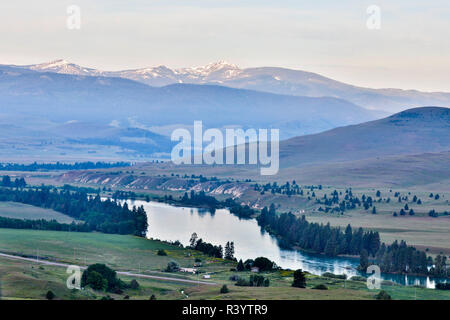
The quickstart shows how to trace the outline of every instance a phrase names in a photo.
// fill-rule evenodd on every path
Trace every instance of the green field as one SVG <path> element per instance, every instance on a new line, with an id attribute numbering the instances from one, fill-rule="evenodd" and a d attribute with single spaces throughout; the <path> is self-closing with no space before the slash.
<path id="1" fill-rule="evenodd" d="M 132 299 L 140 299 L 147 300 L 152 294 L 161 299 L 169 300 L 186 298 L 181 291 L 195 285 L 167 281 L 163 281 L 147 279 L 138 279 L 141 288 L 134 290 L 129 289 L 120 295 L 96 291 L 88 288 L 85 290 L 70 290 L 66 288 L 66 283 L 68 275 L 65 268 L 21 261 L 12 260 L 0 257 L 0 299 L 45 299 L 45 294 L 49 290 L 55 293 L 56 299 L 71 300 L 84 300 L 99 299 L 104 296 L 109 295 L 116 299 L 122 299 L 127 295 Z M 124 276 L 119 277 L 128 283 L 132 278 Z"/>
<path id="2" fill-rule="evenodd" d="M 225 268 L 229 268 L 228 263 L 217 263 L 215 259 L 209 258 L 203 255 L 160 242 L 132 236 L 110 234 L 28 230 L 6 229 L 0 229 L 0 252 L 36 257 L 39 253 L 39 259 L 44 259 L 82 265 L 94 263 L 105 263 L 116 270 L 135 271 L 159 271 L 165 268 L 170 260 L 175 260 L 183 267 L 192 267 L 197 256 L 206 261 L 206 269 L 211 265 L 220 264 Z M 167 251 L 168 256 L 158 256 L 157 251 L 162 249 Z"/>
<path id="3" fill-rule="evenodd" d="M 235 274 L 248 279 L 250 272 L 237 273 L 230 270 L 236 263 L 219 259 L 210 258 L 198 252 L 151 240 L 130 236 L 101 234 L 97 233 L 79 233 L 27 230 L 0 229 L 0 252 L 33 257 L 39 252 L 39 259 L 81 265 L 96 263 L 104 263 L 116 270 L 129 271 L 195 280 L 198 276 L 181 273 L 160 273 L 170 260 L 175 260 L 183 267 L 193 267 L 196 258 L 202 260 L 202 265 L 199 269 L 201 273 L 208 273 L 212 276 L 210 280 L 218 285 L 200 285 L 159 280 L 137 278 L 141 287 L 137 290 L 128 289 L 122 294 L 109 294 L 116 299 L 122 299 L 127 295 L 132 299 L 147 299 L 153 294 L 159 299 L 343 299 L 373 299 L 378 290 L 367 290 L 366 282 L 334 279 L 311 275 L 307 276 L 307 289 L 292 288 L 292 271 L 279 271 L 261 274 L 270 279 L 270 286 L 258 288 L 250 287 L 237 287 L 229 278 Z M 47 291 L 52 290 L 58 299 L 99 299 L 108 293 L 90 290 L 68 290 L 65 285 L 68 276 L 64 267 L 42 265 L 36 262 L 12 260 L 0 256 L 0 296 L 5 299 L 44 299 Z M 395 299 L 450 299 L 450 292 L 396 285 L 383 285 L 382 289 L 386 290 Z M 220 294 L 219 290 L 224 283 L 231 291 L 226 294 Z M 329 290 L 316 290 L 312 288 L 318 284 L 325 284 Z M 158 249 L 164 249 L 169 256 L 157 256 Z M 124 281 L 130 281 L 132 277 L 120 276 Z"/>
<path id="4" fill-rule="evenodd" d="M 331 279 L 312 275 L 307 276 L 307 289 L 291 288 L 292 278 L 292 273 L 281 271 L 261 274 L 270 279 L 270 287 L 238 287 L 228 278 L 234 274 L 246 278 L 250 277 L 250 272 L 237 273 L 225 270 L 212 274 L 212 279 L 219 284 L 211 286 L 181 283 L 159 280 L 136 278 L 140 285 L 138 290 L 127 289 L 123 294 L 117 294 L 95 291 L 89 288 L 82 290 L 68 290 L 65 285 L 67 278 L 65 268 L 7 259 L 0 257 L 0 299 L 45 299 L 45 293 L 51 289 L 55 294 L 57 299 L 68 299 L 72 300 L 83 299 L 99 299 L 104 296 L 109 295 L 115 299 L 123 299 L 127 295 L 132 299 L 140 299 L 147 300 L 152 294 L 161 300 L 185 299 L 232 300 L 236 299 L 253 300 L 269 300 L 273 299 L 286 300 L 350 300 L 373 299 L 380 290 L 368 290 L 364 282 L 359 281 Z M 382 289 L 388 292 L 393 299 L 410 300 L 450 300 L 450 292 L 396 285 L 382 285 Z M 226 294 L 220 294 L 220 287 L 224 284 L 228 285 L 230 292 Z M 328 290 L 318 290 L 312 289 L 319 284 L 327 285 Z M 129 282 L 133 278 L 120 275 L 121 280 Z"/>
<path id="5" fill-rule="evenodd" d="M 288 300 L 354 300 L 373 299 L 379 290 L 371 290 L 367 289 L 366 282 L 359 281 L 332 279 L 324 277 L 311 275 L 307 276 L 307 287 L 304 289 L 294 288 L 291 286 L 292 280 L 292 274 L 285 275 L 288 272 L 280 271 L 282 272 L 265 273 L 264 276 L 270 278 L 270 287 L 266 288 L 240 287 L 232 285 L 228 280 L 228 286 L 231 292 L 227 294 L 219 294 L 216 288 L 207 286 L 193 287 L 186 290 L 191 299 L 248 299 L 269 300 L 273 299 Z M 421 288 L 408 287 L 399 285 L 382 285 L 381 289 L 389 293 L 394 300 L 450 300 L 450 292 Z M 324 284 L 329 290 L 317 290 L 312 288 L 320 284 Z M 243 277 L 248 277 L 250 273 L 238 274 Z M 221 276 L 224 278 L 229 274 L 225 273 Z"/>
<path id="6" fill-rule="evenodd" d="M 0 217 L 5 217 L 19 219 L 23 219 L 36 220 L 40 219 L 49 220 L 55 220 L 61 223 L 71 223 L 74 219 L 68 216 L 50 209 L 42 208 L 20 203 L 14 202 L 0 202 Z"/>

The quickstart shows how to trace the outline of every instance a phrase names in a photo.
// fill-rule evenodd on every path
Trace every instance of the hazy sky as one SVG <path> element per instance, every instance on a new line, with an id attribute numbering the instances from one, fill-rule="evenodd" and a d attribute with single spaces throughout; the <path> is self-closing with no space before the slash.
<path id="1" fill-rule="evenodd" d="M 450 0 L 342 0 L 275 0 L 271 1 L 259 0 L 205 0 L 201 1 L 143 0 L 16 0 L 0 2 L 0 64 L 31 64 L 62 58 L 84 66 L 113 70 L 162 65 L 173 67 L 185 67 L 202 65 L 221 59 L 243 67 L 266 66 L 280 66 L 316 72 L 335 79 L 361 86 L 450 91 Z M 66 11 L 69 5 L 77 5 L 81 10 L 81 30 L 69 30 L 66 25 L 68 15 Z M 369 16 L 366 11 L 371 4 L 381 8 L 381 29 L 369 30 L 366 23 Z"/>

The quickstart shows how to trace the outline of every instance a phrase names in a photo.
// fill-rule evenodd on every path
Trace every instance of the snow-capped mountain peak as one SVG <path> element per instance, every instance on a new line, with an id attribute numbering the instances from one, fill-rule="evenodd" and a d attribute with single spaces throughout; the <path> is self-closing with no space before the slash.
<path id="1" fill-rule="evenodd" d="M 334 97 L 344 99 L 361 106 L 372 109 L 401 111 L 407 106 L 428 105 L 449 105 L 450 93 L 441 92 L 431 93 L 415 91 L 407 91 L 396 89 L 376 89 L 364 88 L 346 84 L 311 72 L 275 67 L 264 67 L 240 68 L 236 65 L 225 61 L 213 62 L 202 66 L 183 68 L 172 68 L 162 65 L 136 69 L 116 71 L 104 71 L 96 69 L 83 67 L 63 59 L 59 59 L 50 62 L 25 66 L 9 65 L 9 67 L 27 69 L 39 72 L 70 74 L 80 76 L 114 77 L 127 79 L 158 87 L 181 83 L 188 84 L 201 84 L 220 85 L 235 88 L 255 90 L 287 95 L 315 97 Z M 104 85 L 108 84 L 107 80 L 98 78 L 96 82 Z M 50 79 L 50 75 L 42 75 L 42 79 Z M 11 71 L 7 70 L 8 74 L 15 74 Z"/>
<path id="2" fill-rule="evenodd" d="M 160 65 L 156 67 L 149 67 L 137 69 L 113 72 L 103 72 L 102 75 L 107 76 L 117 76 L 147 83 L 154 85 L 164 85 L 174 83 L 194 83 L 221 82 L 236 76 L 243 72 L 237 65 L 231 64 L 225 61 L 218 61 L 203 66 L 173 69 L 163 65 Z"/>
<path id="3" fill-rule="evenodd" d="M 74 64 L 64 59 L 59 59 L 50 62 L 38 64 L 28 66 L 24 66 L 32 70 L 42 72 L 51 72 L 64 74 L 87 75 L 98 75 L 102 73 L 102 72 L 94 69 L 81 67 L 81 66 Z"/>
<path id="4" fill-rule="evenodd" d="M 237 65 L 231 64 L 225 61 L 220 61 L 216 62 L 210 63 L 204 66 L 195 67 L 189 68 L 182 68 L 175 71 L 179 74 L 187 75 L 191 79 L 195 79 L 203 81 L 219 81 L 229 79 L 230 77 L 234 77 L 240 74 L 243 70 L 238 67 Z"/>
<path id="5" fill-rule="evenodd" d="M 31 68 L 30 69 L 38 71 L 46 71 L 50 69 L 61 68 L 65 68 L 66 66 L 72 64 L 66 60 L 62 59 L 58 59 L 58 60 L 51 61 L 46 63 L 37 64 L 29 66 Z"/>
<path id="6" fill-rule="evenodd" d="M 36 68 L 41 67 L 39 68 L 45 69 L 49 68 L 58 67 L 64 66 L 69 64 L 71 63 L 66 60 L 62 59 L 57 59 L 59 60 L 52 61 L 48 63 L 44 63 L 42 64 L 36 65 Z"/>
<path id="7" fill-rule="evenodd" d="M 196 69 L 201 70 L 203 70 L 209 72 L 213 72 L 225 69 L 238 69 L 240 68 L 236 65 L 229 63 L 225 61 L 217 61 L 219 62 L 215 62 L 207 64 L 207 65 L 196 68 Z"/>
<path id="8" fill-rule="evenodd" d="M 195 81 L 202 83 L 210 81 L 219 82 L 238 76 L 244 71 L 236 65 L 223 61 L 213 62 L 203 66 L 173 69 L 163 65 L 130 70 L 118 71 L 103 71 L 95 69 L 83 67 L 63 59 L 59 59 L 50 62 L 26 66 L 22 66 L 33 70 L 43 72 L 52 72 L 65 74 L 69 74 L 93 76 L 108 76 L 121 77 L 146 82 L 153 79 L 163 82 L 157 84 Z"/>
<path id="9" fill-rule="evenodd" d="M 201 66 L 189 68 L 184 68 L 181 70 L 191 71 L 206 74 L 210 74 L 210 73 L 225 69 L 239 69 L 238 65 L 231 64 L 225 61 L 220 61 L 216 62 L 210 63 L 204 66 Z"/>

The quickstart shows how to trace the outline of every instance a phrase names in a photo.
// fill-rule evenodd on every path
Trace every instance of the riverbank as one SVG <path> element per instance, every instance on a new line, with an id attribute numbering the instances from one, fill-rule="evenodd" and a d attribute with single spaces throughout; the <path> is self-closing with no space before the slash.
<path id="1" fill-rule="evenodd" d="M 357 269 L 360 260 L 350 257 L 328 257 L 324 255 L 309 253 L 304 251 L 286 250 L 279 247 L 277 239 L 262 230 L 254 219 L 248 220 L 241 220 L 236 216 L 231 214 L 225 209 L 219 209 L 213 213 L 193 208 L 172 206 L 164 203 L 135 201 L 130 200 L 127 205 L 143 205 L 147 213 L 149 221 L 149 228 L 146 237 L 164 240 L 172 242 L 177 240 L 185 246 L 189 246 L 189 239 L 194 232 L 205 241 L 217 245 L 224 246 L 227 241 L 234 241 L 235 247 L 235 257 L 240 260 L 253 259 L 259 256 L 264 256 L 275 262 L 284 269 L 302 269 L 317 275 L 327 272 L 338 274 L 345 274 L 349 277 L 362 274 Z M 416 284 L 433 288 L 436 280 L 429 277 L 411 277 L 406 280 L 401 276 L 384 274 L 382 278 L 402 284 L 411 285 Z"/>

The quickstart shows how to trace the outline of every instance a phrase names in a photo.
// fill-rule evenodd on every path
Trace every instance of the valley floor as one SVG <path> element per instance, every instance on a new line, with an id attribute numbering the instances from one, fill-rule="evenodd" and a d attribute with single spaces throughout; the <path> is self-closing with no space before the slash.
<path id="1" fill-rule="evenodd" d="M 236 273 L 229 269 L 236 266 L 234 262 L 211 258 L 192 250 L 177 247 L 157 241 L 128 236 L 93 233 L 84 233 L 26 230 L 0 229 L 0 251 L 34 258 L 39 254 L 40 261 L 52 261 L 85 266 L 94 263 L 104 263 L 116 270 L 128 270 L 137 273 L 189 280 L 193 283 L 159 279 L 149 279 L 119 274 L 120 279 L 128 281 L 135 277 L 140 285 L 139 289 L 128 289 L 120 295 L 86 289 L 82 290 L 68 290 L 66 284 L 68 275 L 64 266 L 47 265 L 34 261 L 12 259 L 0 256 L 0 291 L 2 299 L 44 299 L 47 291 L 52 290 L 58 299 L 99 299 L 107 294 L 116 299 L 148 299 L 152 295 L 161 300 L 176 299 L 315 299 L 328 299 L 351 300 L 358 299 L 373 299 L 379 290 L 368 290 L 365 281 L 344 280 L 311 275 L 307 275 L 307 289 L 292 288 L 292 271 L 278 271 L 261 274 L 270 279 L 270 287 L 236 287 L 229 277 L 237 274 L 241 277 L 248 277 L 253 273 L 247 272 Z M 382 289 L 386 291 L 395 299 L 450 299 L 450 292 L 396 285 L 387 282 L 382 284 Z M 203 266 L 198 269 L 203 273 L 211 274 L 210 284 L 195 283 L 199 276 L 182 273 L 161 273 L 168 261 L 176 261 L 183 267 L 193 267 L 196 258 L 202 260 Z M 220 288 L 225 283 L 231 291 L 226 294 L 219 294 Z M 317 290 L 312 288 L 319 284 L 325 284 L 329 290 Z M 169 256 L 156 255 L 159 249 L 164 249 Z"/>
<path id="2" fill-rule="evenodd" d="M 348 223 L 355 227 L 360 227 L 379 231 L 382 242 L 391 243 L 395 240 L 406 240 L 408 244 L 413 245 L 434 255 L 442 253 L 450 256 L 450 215 L 444 215 L 445 212 L 450 213 L 450 192 L 448 192 L 448 184 L 407 187 L 355 187 L 350 183 L 346 185 L 324 185 L 322 190 L 314 189 L 314 197 L 303 180 L 297 181 L 305 192 L 303 196 L 295 195 L 290 196 L 278 193 L 256 191 L 252 186 L 257 182 L 261 186 L 267 183 L 262 181 L 239 182 L 230 178 L 229 188 L 214 188 L 212 195 L 221 200 L 230 197 L 237 197 L 236 199 L 255 208 L 260 209 L 273 203 L 277 206 L 277 212 L 291 212 L 298 215 L 305 215 L 308 220 L 321 223 L 345 227 Z M 35 185 L 45 184 L 58 185 L 69 183 L 80 186 L 88 186 L 96 188 L 111 188 L 111 192 L 103 191 L 104 196 L 111 196 L 115 190 L 133 191 L 144 200 L 144 196 L 161 197 L 165 195 L 171 195 L 175 198 L 179 198 L 189 190 L 182 187 L 186 180 L 195 180 L 193 189 L 207 191 L 211 186 L 209 181 L 201 183 L 198 178 L 192 179 L 190 174 L 185 179 L 181 173 L 177 176 L 179 169 L 164 165 L 160 167 L 154 166 L 145 166 L 131 169 L 126 168 L 119 173 L 118 169 L 73 172 L 69 175 L 72 180 L 67 181 L 60 178 L 63 172 L 34 172 L 23 173 L 17 172 L 17 176 L 24 176 L 29 183 Z M 353 194 L 361 199 L 363 195 L 372 197 L 378 214 L 371 214 L 372 207 L 367 210 L 362 207 L 345 211 L 342 215 L 338 213 L 327 213 L 318 211 L 320 207 L 326 208 L 323 204 L 316 203 L 326 195 L 330 198 L 332 191 L 337 190 L 340 194 L 341 202 L 347 189 L 352 189 Z M 399 216 L 400 211 L 406 205 L 415 212 L 414 216 L 407 215 Z M 428 214 L 432 209 L 440 213 L 439 217 L 431 218 Z M 396 191 L 403 197 L 408 197 L 407 201 L 397 202 Z M 411 200 L 415 196 L 423 202 L 419 205 Z M 192 166 L 190 173 L 200 174 Z M 436 200 L 430 194 L 439 194 L 440 198 Z M 381 191 L 381 197 L 376 197 L 376 191 Z M 6 210 L 0 206 L 0 216 Z M 279 187 L 287 181 L 278 181 Z M 393 212 L 397 212 L 398 216 L 394 217 Z M 124 184 L 119 181 L 130 181 Z M 142 185 L 137 181 L 144 181 Z M 145 185 L 145 180 L 150 185 Z M 8 209 L 12 210 L 10 205 Z"/>

